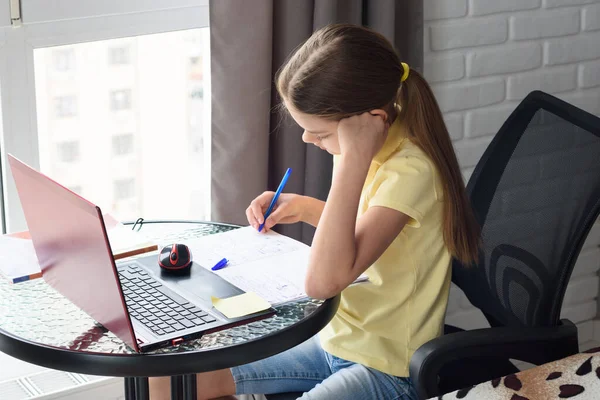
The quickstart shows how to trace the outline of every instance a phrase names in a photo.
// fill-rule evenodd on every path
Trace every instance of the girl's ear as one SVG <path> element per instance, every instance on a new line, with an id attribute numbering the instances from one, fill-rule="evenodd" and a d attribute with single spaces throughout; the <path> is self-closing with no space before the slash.
<path id="1" fill-rule="evenodd" d="M 374 116 L 380 116 L 385 124 L 389 122 L 389 116 L 387 112 L 385 110 L 381 109 L 373 109 L 375 110 L 371 110 L 369 113 Z"/>

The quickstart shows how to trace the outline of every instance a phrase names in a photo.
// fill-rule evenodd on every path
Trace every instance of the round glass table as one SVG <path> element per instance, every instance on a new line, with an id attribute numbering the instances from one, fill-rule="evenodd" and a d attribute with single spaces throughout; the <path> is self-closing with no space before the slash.
<path id="1" fill-rule="evenodd" d="M 205 335 L 198 339 L 142 354 L 136 353 L 103 327 L 40 279 L 14 284 L 0 277 L 0 351 L 27 362 L 54 369 L 93 375 L 125 377 L 125 398 L 129 400 L 148 399 L 148 376 L 171 376 L 172 399 L 196 400 L 196 373 L 217 370 L 247 363 L 274 355 L 297 345 L 318 333 L 331 319 L 337 310 L 340 296 L 324 301 L 307 299 L 277 306 L 275 315 L 266 319 Z M 133 229 L 140 230 L 160 247 L 172 243 L 185 243 L 186 239 L 228 231 L 237 227 L 232 225 L 190 221 L 143 221 L 132 225 Z M 101 301 L 102 293 L 89 293 Z"/>

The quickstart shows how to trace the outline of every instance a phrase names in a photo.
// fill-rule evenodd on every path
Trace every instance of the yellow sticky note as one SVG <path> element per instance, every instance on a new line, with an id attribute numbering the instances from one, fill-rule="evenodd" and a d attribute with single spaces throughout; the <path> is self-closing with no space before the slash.
<path id="1" fill-rule="evenodd" d="M 266 310 L 272 306 L 268 302 L 252 292 L 248 292 L 243 294 L 223 299 L 212 297 L 212 302 L 213 306 L 227 317 L 230 318 L 236 318 Z"/>

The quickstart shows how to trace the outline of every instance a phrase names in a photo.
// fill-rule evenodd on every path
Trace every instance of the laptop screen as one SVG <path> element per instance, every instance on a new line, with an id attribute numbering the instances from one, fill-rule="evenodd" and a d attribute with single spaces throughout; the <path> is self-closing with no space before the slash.
<path id="1" fill-rule="evenodd" d="M 139 351 L 121 290 L 109 242 L 107 238 L 101 211 L 98 207 L 12 156 L 8 155 L 10 165 L 28 227 L 44 278 L 46 282 L 135 350 Z"/>

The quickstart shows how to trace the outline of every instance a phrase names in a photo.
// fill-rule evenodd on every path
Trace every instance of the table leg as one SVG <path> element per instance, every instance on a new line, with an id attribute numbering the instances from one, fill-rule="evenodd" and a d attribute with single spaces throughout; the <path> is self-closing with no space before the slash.
<path id="1" fill-rule="evenodd" d="M 196 374 L 189 374 L 183 376 L 183 400 L 197 400 L 197 385 Z"/>
<path id="2" fill-rule="evenodd" d="M 172 376 L 171 379 L 171 400 L 183 400 L 183 376 L 179 375 L 180 376 Z"/>
<path id="3" fill-rule="evenodd" d="M 124 380 L 124 384 L 125 400 L 136 400 L 136 385 L 135 378 L 131 377 L 125 377 Z"/>
<path id="4" fill-rule="evenodd" d="M 147 377 L 137 377 L 135 378 L 136 386 L 136 396 L 135 400 L 149 400 L 149 382 Z"/>

